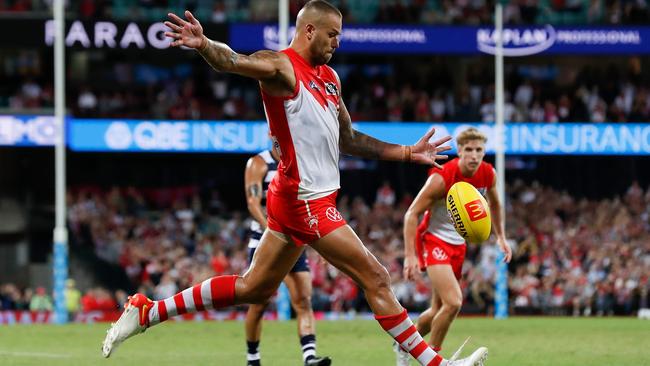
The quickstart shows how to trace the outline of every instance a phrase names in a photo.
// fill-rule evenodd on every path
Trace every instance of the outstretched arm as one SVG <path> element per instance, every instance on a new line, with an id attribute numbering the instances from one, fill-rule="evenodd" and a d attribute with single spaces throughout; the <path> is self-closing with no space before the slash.
<path id="1" fill-rule="evenodd" d="M 353 129 L 351 118 L 343 101 L 341 98 L 339 113 L 339 128 L 340 132 L 339 143 L 342 153 L 359 157 L 366 158 L 397 161 L 412 162 L 439 166 L 438 161 L 447 159 L 447 155 L 438 154 L 448 150 L 452 147 L 446 146 L 439 146 L 450 140 L 450 136 L 444 137 L 434 142 L 428 142 L 435 132 L 435 129 L 431 129 L 414 145 L 401 145 L 384 142 Z"/>
<path id="2" fill-rule="evenodd" d="M 171 29 L 165 35 L 173 40 L 171 46 L 176 47 L 183 46 L 196 49 L 207 62 L 217 71 L 235 73 L 262 81 L 274 80 L 288 75 L 292 77 L 291 64 L 287 57 L 280 53 L 266 50 L 257 52 L 249 56 L 236 53 L 226 44 L 208 39 L 203 33 L 203 29 L 200 23 L 189 11 L 185 11 L 185 20 L 172 13 L 168 14 L 170 21 L 165 21 L 165 25 Z M 293 83 L 287 83 L 292 87 Z"/>

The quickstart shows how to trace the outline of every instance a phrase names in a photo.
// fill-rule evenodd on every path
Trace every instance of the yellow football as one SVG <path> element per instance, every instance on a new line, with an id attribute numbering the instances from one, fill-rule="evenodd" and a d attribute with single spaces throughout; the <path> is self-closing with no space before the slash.
<path id="1" fill-rule="evenodd" d="M 485 199 L 475 187 L 466 182 L 456 182 L 450 189 L 447 195 L 446 205 L 451 220 L 457 232 L 469 243 L 479 244 L 485 241 L 489 237 L 491 230 L 491 216 L 488 204 Z"/>

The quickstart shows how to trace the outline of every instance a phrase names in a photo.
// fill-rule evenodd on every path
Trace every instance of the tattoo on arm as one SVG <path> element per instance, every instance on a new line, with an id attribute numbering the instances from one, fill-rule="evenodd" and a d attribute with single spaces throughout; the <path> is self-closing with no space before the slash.
<path id="1" fill-rule="evenodd" d="M 227 45 L 223 43 L 208 40 L 207 46 L 199 52 L 204 59 L 217 71 L 228 71 L 233 69 L 237 64 L 239 55 Z"/>
<path id="2" fill-rule="evenodd" d="M 353 129 L 350 116 L 343 104 L 339 114 L 340 134 L 340 146 L 343 153 L 364 158 L 378 159 L 382 157 L 382 154 L 386 147 L 393 145 L 381 141 Z"/>
<path id="3" fill-rule="evenodd" d="M 248 186 L 248 191 L 247 191 L 249 196 L 254 197 L 256 198 L 261 197 L 261 185 L 258 183 Z"/>

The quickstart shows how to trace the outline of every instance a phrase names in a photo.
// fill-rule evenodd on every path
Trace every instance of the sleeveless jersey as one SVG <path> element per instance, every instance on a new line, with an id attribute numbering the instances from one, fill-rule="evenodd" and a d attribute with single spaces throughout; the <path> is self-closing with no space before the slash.
<path id="1" fill-rule="evenodd" d="M 293 95 L 286 97 L 271 96 L 262 90 L 262 97 L 273 144 L 280 157 L 278 172 L 269 187 L 270 193 L 302 200 L 311 200 L 327 196 L 340 188 L 339 162 L 339 124 L 338 120 L 339 108 L 340 88 L 338 76 L 333 69 L 326 65 L 312 66 L 293 49 L 289 48 L 281 51 L 288 56 L 293 66 L 296 82 Z"/>
<path id="2" fill-rule="evenodd" d="M 442 169 L 433 167 L 428 174 L 440 174 L 444 180 L 445 188 L 445 197 L 453 184 L 462 181 L 472 184 L 484 197 L 487 191 L 494 184 L 495 172 L 493 166 L 483 161 L 474 175 L 470 177 L 463 176 L 459 167 L 459 159 L 456 158 L 443 165 Z M 435 200 L 433 205 L 430 209 L 430 217 L 427 230 L 440 239 L 450 244 L 461 245 L 466 242 L 455 230 L 447 212 L 446 203 L 445 199 Z"/>
<path id="3" fill-rule="evenodd" d="M 261 204 L 264 211 L 266 211 L 266 196 L 270 182 L 276 174 L 278 164 L 272 156 L 270 151 L 267 150 L 257 154 L 263 159 L 267 166 L 267 172 L 262 181 L 262 197 Z M 261 225 L 257 221 L 253 219 L 250 226 L 251 235 L 250 238 L 254 240 L 249 240 L 249 248 L 256 248 L 263 233 Z"/>

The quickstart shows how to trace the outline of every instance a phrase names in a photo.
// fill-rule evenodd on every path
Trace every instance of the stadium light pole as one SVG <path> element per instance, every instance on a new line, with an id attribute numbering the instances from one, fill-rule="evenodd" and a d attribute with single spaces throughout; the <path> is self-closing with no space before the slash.
<path id="1" fill-rule="evenodd" d="M 285 49 L 288 45 L 289 15 L 289 4 L 288 0 L 278 0 L 278 42 L 279 50 Z M 276 305 L 279 320 L 289 320 L 291 317 L 291 304 L 289 292 L 283 281 L 278 290 L 278 295 L 276 299 Z"/>
<path id="2" fill-rule="evenodd" d="M 498 2 L 495 7 L 495 31 L 497 35 L 496 39 L 495 60 L 495 157 L 497 176 L 497 189 L 499 196 L 503 201 L 503 209 L 501 213 L 503 219 L 505 231 L 505 207 L 506 203 L 505 188 L 505 168 L 504 119 L 504 72 L 503 49 L 503 30 L 502 5 Z M 508 314 L 507 271 L 507 265 L 503 260 L 503 253 L 497 257 L 497 266 L 495 286 L 495 318 L 506 318 Z"/>
<path id="3" fill-rule="evenodd" d="M 54 59 L 55 93 L 55 118 L 57 129 L 57 136 L 55 148 L 55 226 L 53 234 L 53 269 L 54 311 L 54 323 L 63 324 L 67 322 L 67 314 L 65 296 L 65 284 L 68 274 L 68 235 L 66 225 L 65 191 L 66 181 L 65 150 L 65 76 L 64 13 L 64 0 L 54 0 L 53 7 L 55 30 Z"/>

